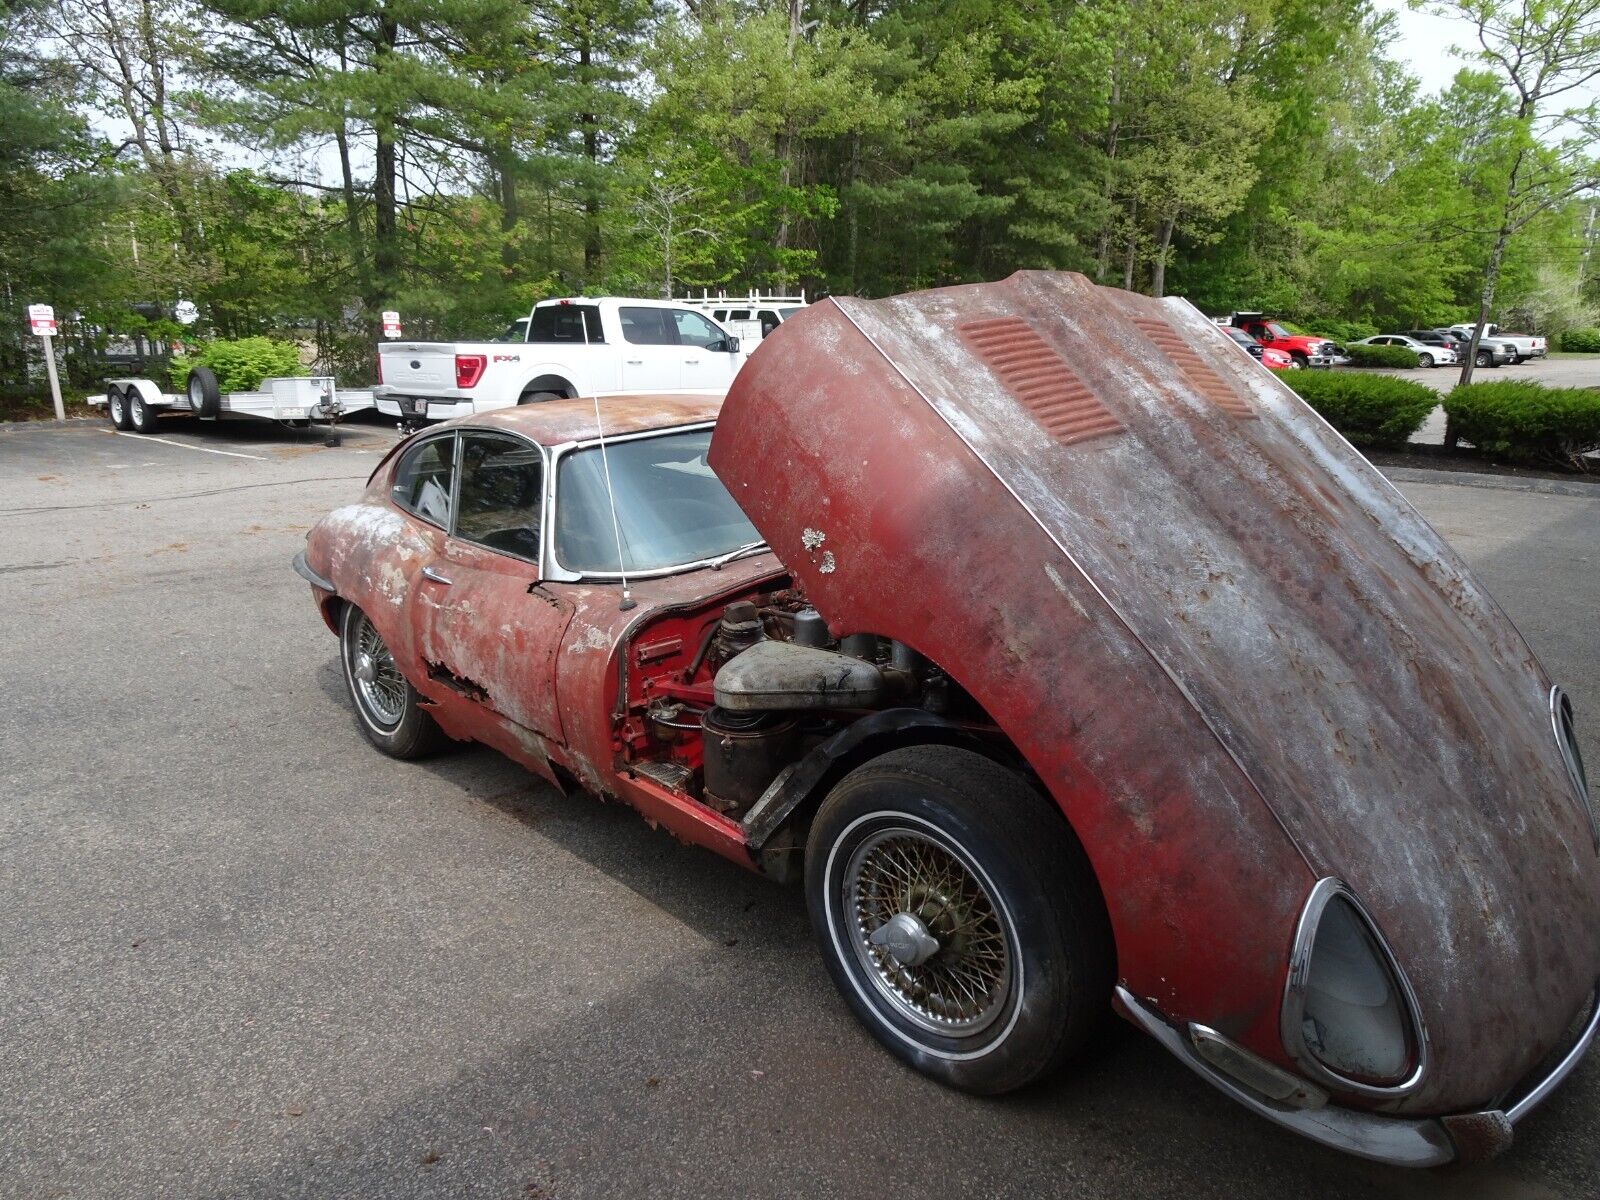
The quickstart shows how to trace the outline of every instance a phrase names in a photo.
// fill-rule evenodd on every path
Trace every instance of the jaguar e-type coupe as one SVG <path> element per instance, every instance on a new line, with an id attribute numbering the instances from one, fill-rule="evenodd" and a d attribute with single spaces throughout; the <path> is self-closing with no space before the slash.
<path id="1" fill-rule="evenodd" d="M 442 424 L 403 442 L 378 466 L 362 498 L 321 520 L 296 563 L 340 649 L 360 729 L 386 754 L 412 758 L 455 738 L 489 744 L 562 789 L 619 798 L 684 840 L 803 888 L 823 957 L 848 1005 L 888 1049 L 936 1080 L 986 1094 L 1019 1087 L 1073 1057 L 1113 1008 L 1246 1108 L 1314 1140 L 1382 1162 L 1421 1166 L 1492 1155 L 1585 1054 L 1600 1019 L 1600 831 L 1583 776 L 1570 703 L 1460 559 L 1387 482 L 1307 406 L 1188 305 L 1097 287 L 1076 275 L 1026 272 L 999 283 L 811 305 L 764 340 L 721 403 L 678 396 L 555 401 Z"/>

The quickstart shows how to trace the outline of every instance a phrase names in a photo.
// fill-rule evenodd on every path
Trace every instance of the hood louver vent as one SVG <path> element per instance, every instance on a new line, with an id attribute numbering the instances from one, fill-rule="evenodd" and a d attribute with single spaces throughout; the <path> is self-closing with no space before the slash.
<path id="1" fill-rule="evenodd" d="M 1074 373 L 1068 365 L 1021 317 L 1005 317 L 965 322 L 958 327 L 961 338 L 1051 436 L 1064 446 L 1124 431 L 1124 426 Z"/>
<path id="2" fill-rule="evenodd" d="M 1182 340 L 1174 329 L 1164 321 L 1149 317 L 1134 317 L 1133 322 L 1178 369 L 1194 390 L 1229 415 L 1242 419 L 1253 418 L 1256 414 L 1246 402 L 1207 364 Z"/>

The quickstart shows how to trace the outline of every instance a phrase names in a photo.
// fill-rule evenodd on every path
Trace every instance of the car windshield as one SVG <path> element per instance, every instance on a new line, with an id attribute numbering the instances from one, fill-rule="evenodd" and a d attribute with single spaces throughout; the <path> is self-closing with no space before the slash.
<path id="1" fill-rule="evenodd" d="M 1255 346 L 1257 342 L 1242 330 L 1235 327 L 1225 327 L 1224 332 L 1234 340 L 1245 347 Z"/>
<path id="2" fill-rule="evenodd" d="M 562 567 L 582 573 L 617 574 L 619 534 L 627 572 L 657 571 L 699 563 L 759 542 L 761 537 L 707 464 L 711 429 L 672 432 L 607 444 L 604 460 L 599 445 L 576 450 L 562 457 L 557 482 L 556 521 L 556 558 Z M 606 488 L 606 461 L 617 509 L 615 529 Z"/>

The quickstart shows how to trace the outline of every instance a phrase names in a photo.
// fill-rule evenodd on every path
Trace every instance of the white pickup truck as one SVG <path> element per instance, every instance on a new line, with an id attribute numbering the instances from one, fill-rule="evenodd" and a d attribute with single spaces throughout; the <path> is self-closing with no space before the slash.
<path id="1" fill-rule="evenodd" d="M 1530 359 L 1544 357 L 1547 353 L 1547 339 L 1540 337 L 1502 332 L 1495 323 L 1485 323 L 1481 340 L 1491 340 L 1511 347 L 1513 354 L 1511 362 L 1516 364 Z M 1470 341 L 1474 328 L 1471 322 L 1449 326 L 1450 331 Z"/>
<path id="2" fill-rule="evenodd" d="M 633 393 L 725 394 L 744 359 L 740 341 L 703 313 L 672 301 L 612 297 L 547 300 L 536 305 L 528 318 L 506 331 L 522 340 L 475 343 L 385 342 L 378 348 L 379 385 L 373 390 L 378 410 L 408 423 L 461 416 L 555 398 Z"/>

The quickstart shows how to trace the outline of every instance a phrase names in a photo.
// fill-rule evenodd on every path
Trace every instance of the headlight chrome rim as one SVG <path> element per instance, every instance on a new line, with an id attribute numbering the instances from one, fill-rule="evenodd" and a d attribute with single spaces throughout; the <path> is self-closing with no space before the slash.
<path id="1" fill-rule="evenodd" d="M 1280 1035 L 1286 1051 L 1308 1078 L 1339 1093 L 1381 1100 L 1397 1100 L 1417 1091 L 1426 1075 L 1430 1044 L 1415 992 L 1377 924 L 1350 889 L 1335 877 L 1320 878 L 1310 893 L 1297 925 L 1281 1009 Z M 1329 903 L 1338 898 L 1348 904 L 1362 921 L 1397 988 L 1408 1023 L 1414 1061 L 1410 1072 L 1400 1081 L 1387 1085 L 1373 1084 L 1345 1076 L 1325 1065 L 1306 1045 L 1303 1024 L 1313 951 L 1321 919 Z"/>
<path id="2" fill-rule="evenodd" d="M 1596 849 L 1600 851 L 1600 813 L 1596 812 L 1594 798 L 1589 788 L 1576 739 L 1575 719 L 1571 702 L 1560 685 L 1555 685 L 1550 689 L 1549 698 L 1550 717 L 1553 733 L 1570 783 L 1588 820 Z"/>

